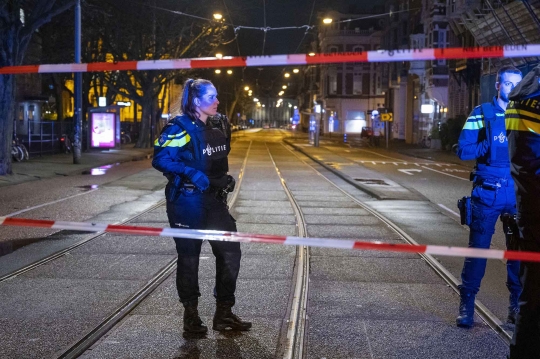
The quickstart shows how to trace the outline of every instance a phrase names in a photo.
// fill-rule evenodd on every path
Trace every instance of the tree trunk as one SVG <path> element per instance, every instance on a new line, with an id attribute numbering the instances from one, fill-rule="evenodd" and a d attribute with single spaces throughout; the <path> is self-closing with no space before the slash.
<path id="1" fill-rule="evenodd" d="M 153 109 L 152 102 L 152 98 L 143 97 L 141 101 L 142 113 L 141 118 L 139 138 L 136 145 L 137 148 L 148 148 L 150 143 L 150 137 L 152 113 Z"/>
<path id="2" fill-rule="evenodd" d="M 0 75 L 0 138 L 5 140 L 0 142 L 0 175 L 12 174 L 12 163 L 11 152 L 13 132 L 14 110 L 14 100 L 15 79 L 14 75 Z"/>

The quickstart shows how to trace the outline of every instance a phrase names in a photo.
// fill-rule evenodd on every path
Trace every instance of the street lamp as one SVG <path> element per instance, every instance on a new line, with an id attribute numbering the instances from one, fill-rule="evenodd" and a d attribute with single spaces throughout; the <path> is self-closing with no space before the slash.
<path id="1" fill-rule="evenodd" d="M 221 70 L 220 69 L 216 69 L 215 72 L 216 74 L 220 74 L 221 72 Z"/>
<path id="2" fill-rule="evenodd" d="M 289 78 L 290 76 L 290 74 L 289 73 L 285 73 L 284 76 L 284 77 Z"/>
<path id="3" fill-rule="evenodd" d="M 287 89 L 287 85 L 283 85 L 282 88 L 283 89 Z"/>
<path id="4" fill-rule="evenodd" d="M 299 69 L 293 69 L 293 73 L 299 73 Z"/>
<path id="5" fill-rule="evenodd" d="M 214 19 L 217 20 L 221 20 L 223 18 L 222 14 L 218 13 L 214 13 L 213 16 Z"/>
<path id="6" fill-rule="evenodd" d="M 249 86 L 245 86 L 244 89 L 245 91 L 249 91 L 250 87 L 249 89 Z"/>
<path id="7" fill-rule="evenodd" d="M 233 72 L 233 71 L 229 69 L 228 71 L 227 69 L 227 74 L 231 75 Z"/>
<path id="8" fill-rule="evenodd" d="M 313 52 L 308 53 L 308 56 L 312 56 L 311 57 L 315 56 L 315 53 Z"/>
<path id="9" fill-rule="evenodd" d="M 333 20 L 330 18 L 324 18 L 323 21 L 323 23 L 327 25 L 331 24 Z"/>
<path id="10" fill-rule="evenodd" d="M 217 59 L 222 59 L 223 55 L 222 53 L 216 53 L 215 56 Z"/>

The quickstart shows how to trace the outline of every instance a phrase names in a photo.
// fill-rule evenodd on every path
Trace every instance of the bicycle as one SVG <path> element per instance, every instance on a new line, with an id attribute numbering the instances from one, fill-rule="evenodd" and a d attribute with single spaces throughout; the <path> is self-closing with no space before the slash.
<path id="1" fill-rule="evenodd" d="M 16 162 L 18 162 L 29 159 L 29 153 L 25 146 L 20 141 L 16 135 L 14 134 L 13 136 L 11 153 L 13 158 Z"/>
<path id="2" fill-rule="evenodd" d="M 431 136 L 428 136 L 427 139 L 424 135 L 420 143 L 420 144 L 422 148 L 431 148 Z"/>

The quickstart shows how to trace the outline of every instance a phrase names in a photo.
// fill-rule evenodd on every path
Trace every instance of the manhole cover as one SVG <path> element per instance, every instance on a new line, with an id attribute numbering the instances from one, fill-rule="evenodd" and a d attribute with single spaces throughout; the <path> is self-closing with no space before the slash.
<path id="1" fill-rule="evenodd" d="M 355 178 L 354 180 L 362 183 L 368 185 L 389 185 L 384 180 L 378 179 L 365 179 Z"/>

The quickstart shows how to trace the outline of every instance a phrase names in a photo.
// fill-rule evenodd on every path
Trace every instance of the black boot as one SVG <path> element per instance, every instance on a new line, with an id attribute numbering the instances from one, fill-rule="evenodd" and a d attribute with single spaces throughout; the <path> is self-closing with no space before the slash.
<path id="1" fill-rule="evenodd" d="M 510 295 L 509 302 L 508 313 L 507 322 L 513 324 L 515 324 L 517 315 L 519 312 L 519 294 L 515 293 L 511 293 Z"/>
<path id="2" fill-rule="evenodd" d="M 185 309 L 184 312 L 183 322 L 184 328 L 184 332 L 198 334 L 205 334 L 208 330 L 207 326 L 203 323 L 199 316 L 197 307 L 198 305 L 198 301 L 192 301 L 190 302 L 183 303 Z"/>
<path id="3" fill-rule="evenodd" d="M 231 309 L 235 302 L 217 302 L 215 314 L 213 320 L 213 330 L 224 331 L 228 329 L 242 331 L 246 331 L 250 329 L 253 323 L 243 321 L 238 317 L 232 313 Z"/>
<path id="4" fill-rule="evenodd" d="M 460 300 L 459 315 L 456 319 L 456 323 L 458 327 L 469 328 L 473 326 L 474 318 L 474 311 L 475 295 L 473 292 L 460 289 Z"/>

